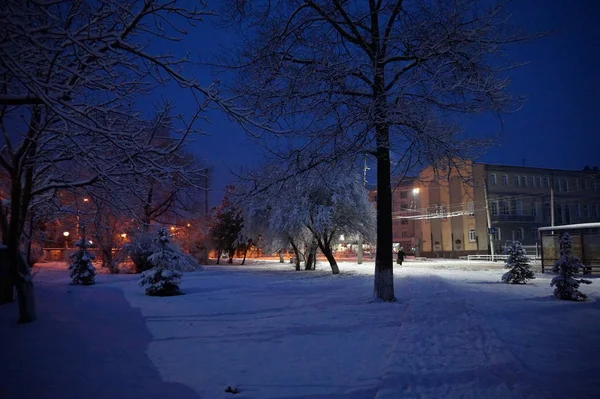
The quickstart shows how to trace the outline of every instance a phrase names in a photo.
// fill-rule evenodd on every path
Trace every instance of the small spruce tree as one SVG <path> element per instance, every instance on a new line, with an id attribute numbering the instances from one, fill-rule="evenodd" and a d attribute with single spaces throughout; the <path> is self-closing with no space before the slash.
<path id="1" fill-rule="evenodd" d="M 531 269 L 528 258 L 526 256 L 526 252 L 520 242 L 514 241 L 505 248 L 504 254 L 508 255 L 505 266 L 509 271 L 502 276 L 502 282 L 509 284 L 526 284 L 527 280 L 534 279 L 535 277 L 534 273 Z"/>
<path id="2" fill-rule="evenodd" d="M 153 265 L 152 269 L 142 272 L 140 285 L 145 288 L 146 295 L 155 296 L 171 296 L 183 294 L 179 287 L 182 273 L 174 269 L 182 260 L 181 258 L 182 254 L 169 248 L 169 232 L 164 228 L 160 228 L 155 239 L 154 253 L 148 257 L 148 261 Z"/>
<path id="3" fill-rule="evenodd" d="M 562 237 L 560 243 L 560 251 L 561 257 L 555 264 L 553 268 L 553 272 L 558 274 L 552 280 L 550 285 L 554 287 L 554 295 L 558 298 L 564 300 L 583 301 L 588 297 L 578 290 L 580 284 L 591 284 L 591 281 L 583 279 L 578 279 L 574 277 L 584 267 L 579 258 L 572 254 L 572 239 L 569 233 L 565 233 Z"/>
<path id="4" fill-rule="evenodd" d="M 91 285 L 95 284 L 95 268 L 91 262 L 95 258 L 93 254 L 90 253 L 86 250 L 92 246 L 91 242 L 85 238 L 85 231 L 84 229 L 82 236 L 75 244 L 75 246 L 79 247 L 79 250 L 70 256 L 71 262 L 70 267 L 69 265 L 70 276 L 72 280 L 72 284 L 79 285 Z"/>

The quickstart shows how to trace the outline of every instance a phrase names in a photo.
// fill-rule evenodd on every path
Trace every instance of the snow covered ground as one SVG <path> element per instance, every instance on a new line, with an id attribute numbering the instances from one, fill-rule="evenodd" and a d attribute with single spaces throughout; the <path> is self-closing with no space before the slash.
<path id="1" fill-rule="evenodd" d="M 458 261 L 409 262 L 395 267 L 397 303 L 372 302 L 373 264 L 340 263 L 341 275 L 331 276 L 326 262 L 320 262 L 319 271 L 295 272 L 289 263 L 257 262 L 247 266 L 212 266 L 201 272 L 184 274 L 182 288 L 186 295 L 168 298 L 146 297 L 135 275 L 99 275 L 95 287 L 70 287 L 66 269 L 41 266 L 36 277 L 40 321 L 29 325 L 15 326 L 15 306 L 0 306 L 0 351 L 9 355 L 14 361 L 0 366 L 0 398 L 84 398 L 89 399 L 136 398 L 357 399 L 438 398 L 591 398 L 600 396 L 600 278 L 581 289 L 590 296 L 586 304 L 554 300 L 549 275 L 540 275 L 527 286 L 510 286 L 498 283 L 503 272 L 499 264 Z M 241 390 L 237 396 L 223 391 L 228 385 Z"/>

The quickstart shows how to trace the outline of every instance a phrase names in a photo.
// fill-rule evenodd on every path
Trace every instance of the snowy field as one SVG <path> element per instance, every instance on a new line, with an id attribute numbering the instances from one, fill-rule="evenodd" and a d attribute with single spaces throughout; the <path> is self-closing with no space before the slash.
<path id="1" fill-rule="evenodd" d="M 372 302 L 373 264 L 340 263 L 341 275 L 331 276 L 326 262 L 320 262 L 319 271 L 295 272 L 289 263 L 261 262 L 246 266 L 212 266 L 201 272 L 184 274 L 182 288 L 186 295 L 168 298 L 145 297 L 137 275 L 99 275 L 95 287 L 70 286 L 66 271 L 55 265 L 36 268 L 36 288 L 40 320 L 30 325 L 15 325 L 16 306 L 0 306 L 0 352 L 3 360 L 0 364 L 0 399 L 32 398 L 91 399 L 149 398 L 202 399 L 239 398 L 339 399 L 462 398 L 600 398 L 600 278 L 581 290 L 589 295 L 588 303 L 563 302 L 553 298 L 549 275 L 540 275 L 527 286 L 510 286 L 498 283 L 503 272 L 498 264 L 457 261 L 430 262 L 410 262 L 395 267 L 397 304 Z M 240 389 L 240 394 L 224 393 L 227 385 Z"/>

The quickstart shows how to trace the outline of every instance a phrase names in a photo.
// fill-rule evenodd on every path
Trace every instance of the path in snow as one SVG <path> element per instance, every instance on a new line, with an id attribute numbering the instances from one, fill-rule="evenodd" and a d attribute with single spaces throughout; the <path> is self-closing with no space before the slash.
<path id="1" fill-rule="evenodd" d="M 184 399 L 200 399 L 193 390 L 180 384 L 162 381 L 156 368 L 151 362 L 145 352 L 152 338 L 138 309 L 132 309 L 120 290 L 100 285 L 86 287 L 66 285 L 65 271 L 43 273 L 50 279 L 36 283 L 36 297 L 39 319 L 36 323 L 16 325 L 17 314 L 16 303 L 0 307 L 0 399 L 120 399 L 124 398 L 163 399 L 169 398 Z M 48 273 L 62 277 L 52 284 L 53 277 Z"/>
<path id="2" fill-rule="evenodd" d="M 487 325 L 483 317 L 450 282 L 440 277 L 432 275 L 408 276 L 399 280 L 401 287 L 399 300 L 405 303 L 398 334 L 393 345 L 376 399 L 419 398 L 487 398 L 530 398 L 546 396 L 532 394 L 528 381 L 530 377 L 513 354 Z"/>

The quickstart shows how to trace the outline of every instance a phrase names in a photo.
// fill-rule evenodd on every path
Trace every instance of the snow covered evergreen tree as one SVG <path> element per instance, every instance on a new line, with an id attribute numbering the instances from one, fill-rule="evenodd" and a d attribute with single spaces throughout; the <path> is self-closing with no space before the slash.
<path id="1" fill-rule="evenodd" d="M 86 250 L 92 246 L 91 242 L 86 239 L 84 233 L 81 238 L 74 244 L 80 249 L 70 256 L 71 262 L 70 267 L 69 265 L 70 276 L 72 280 L 72 284 L 81 285 L 91 285 L 95 284 L 95 268 L 92 263 L 92 260 L 96 257 Z"/>
<path id="2" fill-rule="evenodd" d="M 169 247 L 169 232 L 164 228 L 160 228 L 155 241 L 155 252 L 148 257 L 148 261 L 153 265 L 153 268 L 142 273 L 140 285 L 145 288 L 146 295 L 155 296 L 171 296 L 183 294 L 179 287 L 182 274 L 176 269 L 178 264 L 184 260 L 181 253 L 173 250 Z"/>
<path id="3" fill-rule="evenodd" d="M 591 280 L 579 279 L 573 277 L 584 267 L 579 258 L 572 254 L 572 239 L 569 233 L 565 233 L 562 237 L 560 243 L 560 249 L 561 257 L 555 264 L 552 271 L 559 274 L 552 279 L 550 286 L 555 286 L 554 295 L 558 298 L 564 300 L 571 300 L 575 301 L 584 300 L 588 297 L 578 290 L 580 284 L 591 284 Z"/>
<path id="4" fill-rule="evenodd" d="M 511 269 L 502 276 L 502 282 L 509 284 L 525 284 L 527 280 L 535 278 L 534 273 L 531 269 L 528 258 L 526 256 L 526 252 L 520 242 L 515 241 L 507 246 L 504 252 L 508 257 L 506 261 L 505 267 Z"/>

